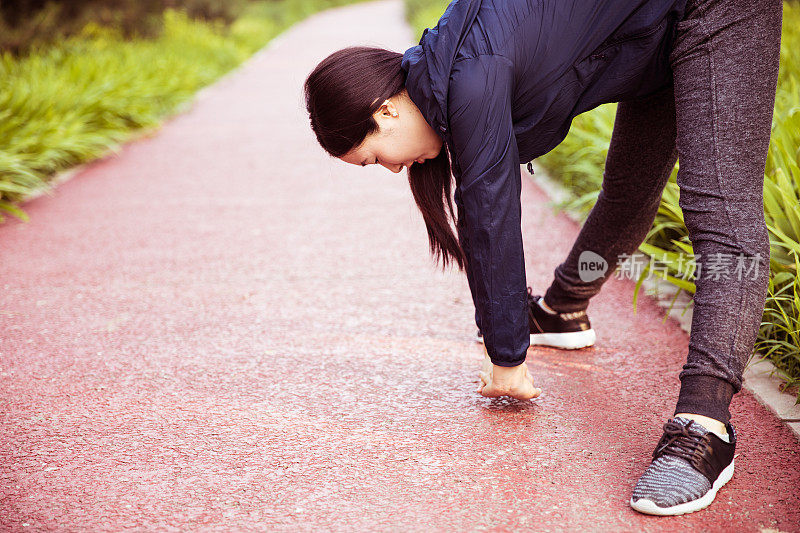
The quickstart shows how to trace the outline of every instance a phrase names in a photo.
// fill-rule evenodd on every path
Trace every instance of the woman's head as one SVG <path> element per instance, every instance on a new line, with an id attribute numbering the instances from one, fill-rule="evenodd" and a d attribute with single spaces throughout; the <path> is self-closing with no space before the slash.
<path id="1" fill-rule="evenodd" d="M 406 72 L 401 68 L 402 54 L 380 48 L 356 46 L 336 51 L 320 62 L 306 79 L 304 86 L 305 101 L 312 129 L 320 145 L 331 155 L 353 165 L 379 164 L 396 173 L 405 166 L 413 195 L 426 223 L 432 253 L 441 258 L 444 267 L 452 260 L 463 270 L 465 263 L 463 252 L 450 227 L 450 218 L 455 219 L 450 195 L 452 178 L 448 151 L 442 139 L 427 122 L 405 89 Z"/>
<path id="2" fill-rule="evenodd" d="M 378 129 L 367 134 L 364 140 L 340 157 L 344 162 L 357 165 L 379 164 L 396 173 L 404 167 L 408 169 L 415 164 L 422 164 L 426 160 L 435 158 L 441 151 L 443 142 L 426 121 L 415 104 L 409 97 L 407 92 L 404 88 L 402 91 L 384 100 L 371 116 Z"/>

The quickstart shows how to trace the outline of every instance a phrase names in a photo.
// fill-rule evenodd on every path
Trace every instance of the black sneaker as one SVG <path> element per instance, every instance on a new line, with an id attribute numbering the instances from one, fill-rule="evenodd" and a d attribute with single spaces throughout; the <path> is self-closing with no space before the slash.
<path id="1" fill-rule="evenodd" d="M 633 491 L 630 506 L 641 513 L 657 515 L 679 515 L 700 510 L 708 506 L 714 499 L 718 490 L 732 478 L 734 470 L 735 431 L 730 423 L 726 426 L 730 442 L 725 441 L 696 422 L 680 417 L 674 417 L 664 425 L 664 433 L 653 453 L 653 461 L 638 481 Z"/>
<path id="2" fill-rule="evenodd" d="M 555 347 L 565 349 L 576 349 L 594 345 L 596 336 L 585 310 L 575 312 L 551 314 L 539 305 L 542 295 L 532 295 L 532 288 L 528 287 L 528 300 L 530 344 Z M 482 331 L 478 329 L 476 336 L 476 342 L 483 343 Z"/>

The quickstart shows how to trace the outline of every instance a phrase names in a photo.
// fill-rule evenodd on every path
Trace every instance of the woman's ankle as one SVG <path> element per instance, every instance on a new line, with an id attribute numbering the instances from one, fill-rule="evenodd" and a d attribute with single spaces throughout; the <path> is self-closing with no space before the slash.
<path id="1" fill-rule="evenodd" d="M 727 435 L 727 430 L 725 424 L 720 421 L 703 415 L 687 413 L 676 413 L 674 416 L 691 420 L 698 423 L 707 429 L 721 436 Z"/>
<path id="2" fill-rule="evenodd" d="M 577 301 L 573 299 L 568 299 L 563 302 L 559 300 L 559 296 L 558 292 L 549 292 L 552 290 L 548 288 L 538 301 L 540 307 L 549 313 L 554 314 L 579 312 L 587 310 L 589 302 L 587 301 Z"/>

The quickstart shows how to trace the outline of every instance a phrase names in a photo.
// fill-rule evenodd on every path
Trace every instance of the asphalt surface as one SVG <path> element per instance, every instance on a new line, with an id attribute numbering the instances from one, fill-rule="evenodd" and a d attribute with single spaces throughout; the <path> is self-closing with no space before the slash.
<path id="1" fill-rule="evenodd" d="M 464 274 L 437 270 L 428 254 L 426 232 L 403 175 L 378 167 L 360 168 L 326 156 L 314 141 L 299 91 L 306 74 L 330 51 L 352 44 L 371 44 L 401 51 L 415 43 L 396 0 L 333 9 L 296 25 L 241 68 L 201 94 L 190 111 L 169 120 L 157 134 L 128 144 L 119 154 L 90 165 L 57 189 L 57 194 L 26 203 L 31 222 L 10 221 L 0 227 L 0 527 L 9 531 L 228 531 L 295 530 L 800 531 L 800 441 L 746 391 L 736 396 L 732 409 L 740 438 L 735 476 L 707 510 L 678 518 L 654 518 L 631 511 L 627 502 L 678 396 L 678 374 L 688 349 L 688 336 L 646 297 L 632 313 L 632 280 L 612 278 L 588 307 L 598 344 L 580 352 L 531 347 L 527 360 L 544 394 L 534 401 L 490 400 L 475 393 L 483 350 L 474 340 L 473 308 Z M 522 193 L 528 283 L 542 293 L 579 230 L 566 216 L 552 213 L 545 193 L 526 178 Z"/>

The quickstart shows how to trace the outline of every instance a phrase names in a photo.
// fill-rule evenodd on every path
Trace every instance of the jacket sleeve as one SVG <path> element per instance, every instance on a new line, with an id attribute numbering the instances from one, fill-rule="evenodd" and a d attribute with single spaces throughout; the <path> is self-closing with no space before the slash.
<path id="1" fill-rule="evenodd" d="M 521 227 L 521 177 L 518 150 L 513 129 L 511 102 L 513 87 L 513 71 L 511 62 L 506 57 L 495 55 L 482 55 L 474 58 L 462 59 L 454 64 L 448 91 L 448 111 L 456 180 L 455 202 L 458 209 L 457 232 L 467 258 L 467 275 L 486 349 L 493 363 L 500 366 L 515 366 L 523 362 L 530 344 L 527 305 L 526 278 Z"/>

